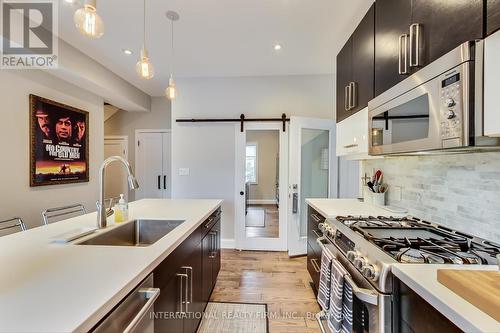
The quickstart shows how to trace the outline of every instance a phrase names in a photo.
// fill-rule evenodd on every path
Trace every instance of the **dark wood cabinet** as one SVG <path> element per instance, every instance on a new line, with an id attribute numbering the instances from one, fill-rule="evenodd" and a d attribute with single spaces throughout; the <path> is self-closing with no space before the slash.
<path id="1" fill-rule="evenodd" d="M 461 44 L 467 41 L 479 39 L 483 38 L 483 0 L 455 0 L 451 1 L 433 0 L 413 0 L 412 9 L 412 23 L 414 25 L 409 33 L 414 35 L 413 50 L 411 54 L 412 58 L 419 57 L 419 63 L 417 70 L 439 58 Z M 417 28 L 416 23 L 420 28 L 420 41 L 416 40 L 415 33 Z M 419 48 L 417 48 L 416 42 L 420 43 Z M 415 64 L 416 59 L 412 60 Z"/>
<path id="2" fill-rule="evenodd" d="M 486 0 L 486 34 L 489 35 L 500 29 L 500 0 Z"/>
<path id="3" fill-rule="evenodd" d="M 350 113 L 353 114 L 367 107 L 368 103 L 374 96 L 374 41 L 375 35 L 374 33 L 375 5 L 372 5 L 352 35 L 352 82 L 354 83 L 353 108 Z"/>
<path id="4" fill-rule="evenodd" d="M 187 280 L 189 293 L 186 298 L 188 306 L 186 310 L 187 315 L 184 321 L 184 326 L 183 333 L 189 333 L 196 332 L 198 326 L 201 320 L 201 314 L 205 308 L 206 304 L 202 296 L 202 278 L 203 274 L 202 269 L 202 259 L 201 242 L 193 250 L 193 252 L 186 259 L 181 269 L 185 271 L 188 276 Z"/>
<path id="5" fill-rule="evenodd" d="M 337 123 L 366 107 L 368 103 L 374 96 L 374 26 L 375 4 L 371 7 L 337 56 L 337 101 L 336 105 L 337 111 Z"/>
<path id="6" fill-rule="evenodd" d="M 352 39 L 349 39 L 337 56 L 336 61 L 336 68 L 337 66 L 336 75 L 336 121 L 339 122 L 345 119 L 350 115 L 349 106 L 349 85 L 351 81 L 352 72 L 351 68 L 352 54 Z"/>
<path id="7" fill-rule="evenodd" d="M 210 228 L 209 232 L 205 236 L 202 241 L 202 254 L 203 258 L 202 263 L 202 299 L 208 302 L 212 291 L 215 285 L 220 268 L 221 263 L 220 248 L 220 219 L 218 219 Z"/>
<path id="8" fill-rule="evenodd" d="M 408 30 L 411 23 L 411 0 L 377 0 L 375 14 L 375 97 L 407 77 L 407 74 L 401 74 L 404 70 L 404 63 L 400 63 L 400 57 L 405 57 L 400 50 L 400 43 L 409 43 Z M 409 73 L 409 69 L 405 70 Z"/>
<path id="9" fill-rule="evenodd" d="M 461 44 L 469 40 L 481 39 L 483 35 L 483 15 L 484 11 L 483 0 L 456 0 L 452 1 L 432 0 L 377 0 L 375 18 L 375 96 L 379 95 L 418 70 L 437 59 Z"/>
<path id="10" fill-rule="evenodd" d="M 161 332 L 190 333 L 195 333 L 202 317 L 201 315 L 206 306 L 216 281 L 220 266 L 220 210 L 217 210 L 193 232 L 154 270 L 154 286 L 161 289 L 160 295 L 155 304 L 155 312 L 162 314 L 155 321 L 155 331 Z M 210 281 L 207 285 L 204 280 Z"/>

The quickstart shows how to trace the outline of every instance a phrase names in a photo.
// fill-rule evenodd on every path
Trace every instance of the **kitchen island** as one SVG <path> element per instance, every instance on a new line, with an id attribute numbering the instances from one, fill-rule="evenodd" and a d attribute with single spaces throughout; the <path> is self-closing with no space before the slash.
<path id="1" fill-rule="evenodd" d="M 184 200 L 144 199 L 129 204 L 130 212 L 130 220 L 141 219 L 183 220 L 184 222 L 162 238 L 149 246 L 143 247 L 87 245 L 76 245 L 75 242 L 64 244 L 54 242 L 54 238 L 63 233 L 83 227 L 96 227 L 96 213 L 92 213 L 0 238 L 0 266 L 2 270 L 0 276 L 0 332 L 86 332 L 91 329 L 160 264 L 213 213 L 221 206 L 222 200 Z M 87 239 L 117 226 L 111 223 L 107 228 L 96 232 Z"/>

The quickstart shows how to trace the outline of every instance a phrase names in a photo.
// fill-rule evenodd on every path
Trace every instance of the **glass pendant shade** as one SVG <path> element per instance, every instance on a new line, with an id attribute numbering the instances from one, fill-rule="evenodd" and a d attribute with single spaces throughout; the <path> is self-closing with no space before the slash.
<path id="1" fill-rule="evenodd" d="M 81 34 L 90 38 L 100 38 L 104 33 L 104 25 L 101 17 L 97 14 L 96 9 L 96 0 L 87 0 L 84 5 L 84 7 L 77 10 L 74 15 L 74 22 L 77 28 Z"/>
<path id="2" fill-rule="evenodd" d="M 166 89 L 166 97 L 171 101 L 176 99 L 177 95 L 177 91 L 175 83 L 172 74 L 169 79 L 169 84 L 167 88 Z"/>
<path id="3" fill-rule="evenodd" d="M 154 69 L 152 64 L 149 59 L 147 51 L 143 48 L 141 51 L 141 57 L 139 61 L 137 62 L 136 67 L 136 71 L 139 76 L 144 79 L 149 79 L 153 78 L 154 74 Z"/>

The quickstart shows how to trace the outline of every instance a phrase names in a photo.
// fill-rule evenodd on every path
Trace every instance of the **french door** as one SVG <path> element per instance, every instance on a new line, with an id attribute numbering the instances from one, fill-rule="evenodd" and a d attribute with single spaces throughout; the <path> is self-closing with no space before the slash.
<path id="1" fill-rule="evenodd" d="M 335 154 L 335 120 L 300 117 L 291 117 L 290 125 L 289 166 L 288 199 L 288 251 L 290 256 L 303 255 L 307 253 L 307 204 L 305 200 L 309 198 L 322 198 L 337 197 L 338 179 L 338 160 Z"/>

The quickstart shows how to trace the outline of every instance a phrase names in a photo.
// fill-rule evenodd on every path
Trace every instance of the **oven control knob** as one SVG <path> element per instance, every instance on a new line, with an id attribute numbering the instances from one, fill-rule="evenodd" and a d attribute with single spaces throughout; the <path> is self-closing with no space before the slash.
<path id="1" fill-rule="evenodd" d="M 453 98 L 447 98 L 445 101 L 446 106 L 448 107 L 452 107 L 456 105 L 456 103 Z"/>
<path id="2" fill-rule="evenodd" d="M 452 119 L 456 117 L 456 115 L 454 111 L 453 110 L 449 110 L 447 113 L 447 119 Z"/>
<path id="3" fill-rule="evenodd" d="M 374 266 L 370 264 L 367 264 L 362 267 L 362 275 L 369 279 L 374 280 L 378 277 L 377 271 Z"/>
<path id="4" fill-rule="evenodd" d="M 365 267 L 366 263 L 367 263 L 365 258 L 361 256 L 359 256 L 355 258 L 353 264 L 354 262 L 354 266 L 359 270 L 361 270 L 364 265 Z"/>
<path id="5" fill-rule="evenodd" d="M 323 232 L 325 231 L 325 224 L 323 223 L 319 223 L 318 225 L 318 229 Z"/>
<path id="6" fill-rule="evenodd" d="M 354 251 L 348 251 L 347 253 L 347 257 L 349 261 L 354 262 L 355 258 L 358 256 L 356 252 Z"/>

